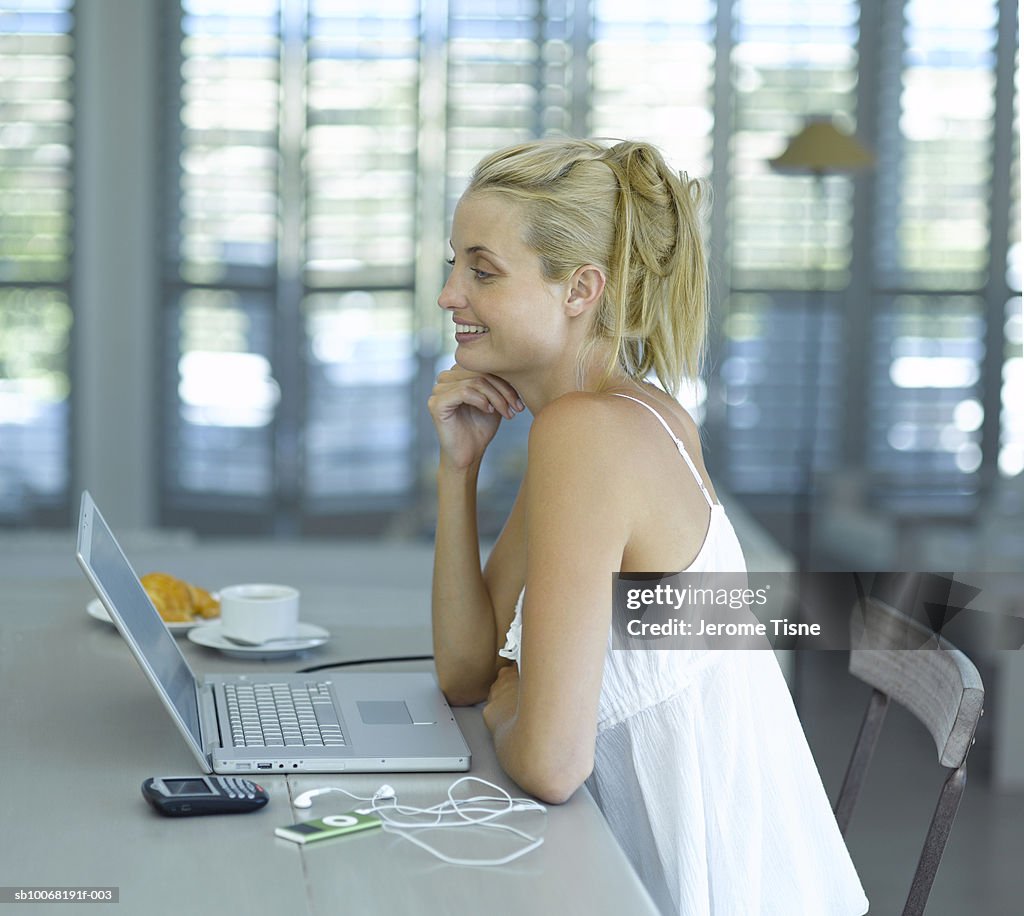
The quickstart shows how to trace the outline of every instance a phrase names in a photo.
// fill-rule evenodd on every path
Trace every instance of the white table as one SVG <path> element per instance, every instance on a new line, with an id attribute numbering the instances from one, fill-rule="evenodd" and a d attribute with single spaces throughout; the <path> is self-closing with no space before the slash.
<path id="1" fill-rule="evenodd" d="M 228 913 L 535 914 L 541 913 L 652 914 L 657 912 L 585 789 L 547 815 L 523 814 L 526 829 L 544 829 L 545 845 L 508 866 L 477 868 L 446 865 L 398 836 L 378 830 L 304 847 L 274 837 L 274 827 L 309 817 L 349 810 L 357 804 L 335 794 L 317 798 L 311 813 L 294 812 L 288 798 L 326 783 L 368 795 L 385 781 L 395 787 L 402 803 L 427 806 L 443 799 L 448 785 L 462 774 L 310 775 L 261 778 L 272 799 L 266 808 L 252 814 L 174 819 L 160 817 L 145 804 L 138 787 L 147 776 L 195 774 L 195 762 L 116 630 L 84 614 L 91 590 L 67 554 L 50 576 L 39 576 L 27 562 L 19 576 L 9 554 L 0 570 L 0 774 L 0 815 L 4 836 L 0 865 L 0 886 L 118 886 L 122 914 Z M 217 551 L 183 545 L 163 554 L 161 566 L 214 586 L 259 575 L 302 587 L 304 619 L 327 627 L 334 635 L 328 644 L 302 658 L 270 663 L 232 660 L 182 640 L 182 647 L 196 672 L 287 669 L 365 655 L 429 654 L 429 602 L 418 575 L 423 555 L 400 573 L 401 549 L 382 560 L 380 549 L 346 554 L 326 568 L 327 548 L 233 546 Z M 521 794 L 500 770 L 478 708 L 455 711 L 473 754 L 472 772 Z M 449 855 L 480 856 L 480 839 L 470 831 L 445 839 Z M 36 904 L 32 912 L 99 911 L 103 904 Z M 145 556 L 139 572 L 153 567 Z"/>

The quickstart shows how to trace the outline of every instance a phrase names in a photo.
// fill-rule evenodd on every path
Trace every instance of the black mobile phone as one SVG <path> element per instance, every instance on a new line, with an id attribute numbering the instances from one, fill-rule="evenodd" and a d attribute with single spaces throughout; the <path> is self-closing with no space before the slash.
<path id="1" fill-rule="evenodd" d="M 167 816 L 187 816 L 229 813 L 243 813 L 260 809 L 268 803 L 270 797 L 261 786 L 240 777 L 191 776 L 187 777 L 154 777 L 146 779 L 142 784 L 142 795 L 160 813 Z"/>

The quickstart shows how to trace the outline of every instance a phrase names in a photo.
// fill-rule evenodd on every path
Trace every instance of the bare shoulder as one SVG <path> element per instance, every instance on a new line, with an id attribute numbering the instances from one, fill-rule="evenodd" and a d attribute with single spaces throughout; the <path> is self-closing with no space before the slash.
<path id="1" fill-rule="evenodd" d="M 536 416 L 531 427 L 529 445 L 531 454 L 571 449 L 575 453 L 587 450 L 597 450 L 606 458 L 606 453 L 615 454 L 617 442 L 621 437 L 621 418 L 612 399 L 605 395 L 588 392 L 569 392 L 546 405 Z"/>
<path id="2" fill-rule="evenodd" d="M 554 400 L 535 417 L 531 431 L 531 446 L 535 432 L 538 446 L 555 446 L 566 443 L 585 442 L 588 446 L 608 449 L 611 454 L 620 456 L 623 463 L 635 460 L 646 442 L 658 449 L 658 439 L 649 435 L 653 421 L 650 411 L 638 407 L 635 399 L 611 395 L 607 393 L 570 392 Z M 691 453 L 700 454 L 700 433 L 696 423 L 685 409 L 666 395 L 656 399 L 650 395 L 641 403 L 654 410 L 668 422 L 673 434 L 681 438 Z"/>
<path id="3" fill-rule="evenodd" d="M 628 470 L 632 458 L 628 454 L 628 437 L 611 397 L 587 392 L 570 392 L 549 403 L 535 417 L 529 436 L 527 471 L 528 490 L 534 493 L 541 489 L 549 494 L 556 491 L 570 499 L 583 499 L 591 503 L 595 494 L 600 492 L 603 503 L 622 511 L 622 503 L 629 499 Z"/>
<path id="4" fill-rule="evenodd" d="M 615 442 L 622 432 L 617 426 L 615 409 L 604 396 L 574 391 L 551 402 L 538 413 L 531 427 L 524 487 L 528 566 L 532 550 L 534 572 L 548 564 L 551 572 L 579 559 L 574 553 L 581 537 L 585 537 L 589 546 L 588 557 L 603 568 L 617 569 L 635 519 L 628 474 L 622 473 L 624 457 Z"/>
<path id="5" fill-rule="evenodd" d="M 669 486 L 674 479 L 685 487 L 691 474 L 682 463 L 668 436 L 662 435 L 652 410 L 667 424 L 672 435 L 681 441 L 713 499 L 718 499 L 705 466 L 699 427 L 687 410 L 675 400 L 661 392 L 643 391 L 642 407 L 635 402 L 640 398 L 621 397 L 608 393 L 573 392 L 562 396 L 545 407 L 535 419 L 530 441 L 530 457 L 570 453 L 577 468 L 610 471 L 618 474 L 626 491 L 632 493 L 641 482 L 636 474 L 648 481 L 664 482 Z M 695 504 L 701 506 L 705 499 L 694 489 Z"/>

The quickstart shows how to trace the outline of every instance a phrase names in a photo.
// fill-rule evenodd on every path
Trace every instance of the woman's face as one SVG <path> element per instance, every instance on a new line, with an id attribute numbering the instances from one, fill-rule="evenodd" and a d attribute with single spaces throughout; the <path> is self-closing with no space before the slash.
<path id="1" fill-rule="evenodd" d="M 462 368 L 501 375 L 514 374 L 547 365 L 564 356 L 568 341 L 568 320 L 563 308 L 569 285 L 554 283 L 542 277 L 540 257 L 522 241 L 523 228 L 516 206 L 499 194 L 482 192 L 462 197 L 456 209 L 452 229 L 453 268 L 438 300 L 440 307 L 451 313 L 457 345 L 455 359 Z"/>

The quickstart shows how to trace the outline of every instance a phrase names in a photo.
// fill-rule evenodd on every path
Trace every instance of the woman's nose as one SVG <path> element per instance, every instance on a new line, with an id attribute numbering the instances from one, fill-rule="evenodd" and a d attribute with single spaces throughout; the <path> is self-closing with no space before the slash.
<path id="1" fill-rule="evenodd" d="M 461 295 L 456 287 L 454 271 L 447 279 L 437 300 L 440 308 L 447 310 L 452 310 L 461 307 L 463 304 Z"/>

